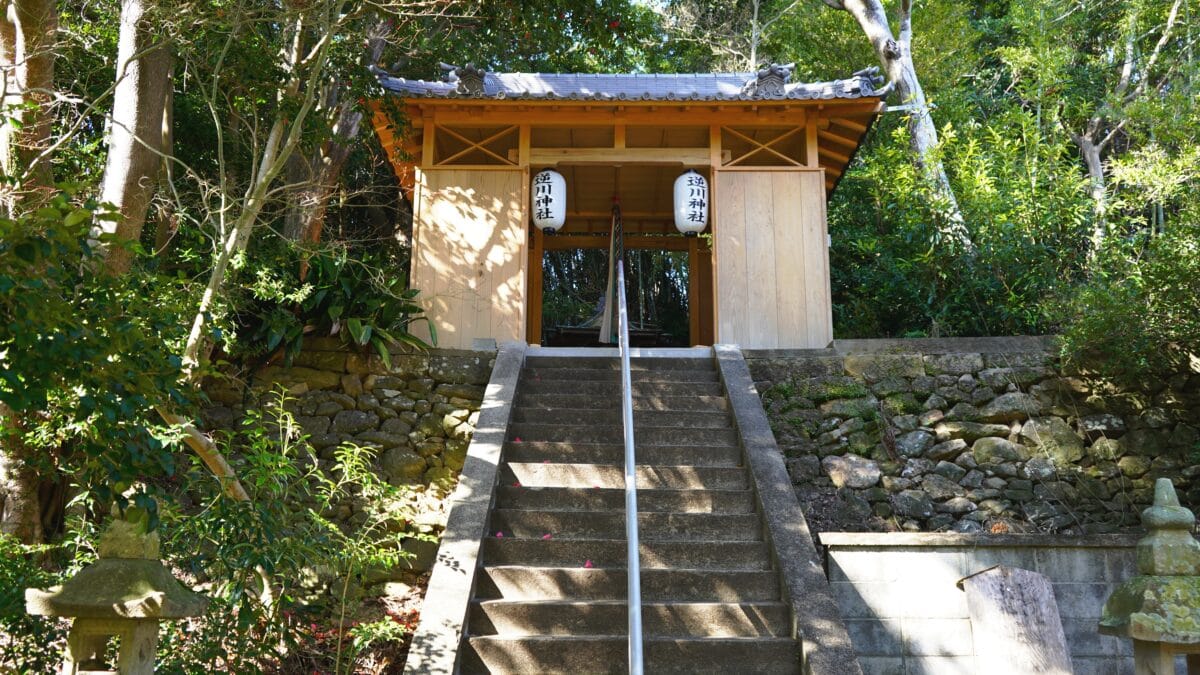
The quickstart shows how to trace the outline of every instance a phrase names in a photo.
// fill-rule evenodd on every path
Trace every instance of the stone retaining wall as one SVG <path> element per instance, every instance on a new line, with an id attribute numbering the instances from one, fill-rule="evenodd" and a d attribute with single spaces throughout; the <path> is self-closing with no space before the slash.
<path id="1" fill-rule="evenodd" d="M 425 352 L 395 350 L 389 368 L 377 354 L 368 355 L 347 348 L 336 338 L 309 339 L 291 367 L 272 365 L 254 372 L 246 381 L 223 379 L 206 382 L 205 390 L 214 404 L 202 413 L 207 429 L 234 429 L 247 409 L 261 405 L 282 388 L 289 398 L 286 407 L 309 436 L 309 442 L 322 461 L 331 461 L 336 448 L 346 442 L 376 449 L 379 474 L 395 485 L 406 485 L 434 487 L 418 509 L 424 522 L 415 524 L 429 531 L 440 531 L 446 515 L 443 493 L 455 483 L 478 419 L 480 405 L 495 359 L 495 352 L 435 349 Z M 332 518 L 354 524 L 357 515 L 353 502 L 341 504 Z M 423 547 L 414 566 L 424 567 L 431 563 L 436 545 Z"/>
<path id="2" fill-rule="evenodd" d="M 745 354 L 807 516 L 816 531 L 864 530 L 1106 533 L 1137 525 L 1139 512 L 1151 502 L 1155 477 L 1172 477 L 1186 505 L 1200 505 L 1200 433 L 1200 374 L 1187 372 L 1137 391 L 1124 391 L 1104 382 L 1060 371 L 1051 338 L 994 338 L 838 341 L 828 350 L 751 350 Z"/>
<path id="3" fill-rule="evenodd" d="M 955 586 L 959 579 L 998 564 L 1037 571 L 1051 581 L 1076 675 L 1122 675 L 1132 672 L 1132 642 L 1098 634 L 1097 628 L 1103 604 L 1116 585 L 1135 574 L 1135 536 L 1111 535 L 1076 536 L 1036 535 L 1008 535 L 823 533 L 820 538 L 827 551 L 827 575 L 865 674 L 872 675 L 907 673 L 976 673 L 972 629 L 964 593 Z"/>

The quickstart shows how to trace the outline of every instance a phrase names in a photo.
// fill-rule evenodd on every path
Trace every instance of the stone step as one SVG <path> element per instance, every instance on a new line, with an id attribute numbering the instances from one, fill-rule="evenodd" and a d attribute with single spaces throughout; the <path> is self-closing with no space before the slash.
<path id="1" fill-rule="evenodd" d="M 584 394 L 535 394 L 517 393 L 514 410 L 532 410 L 561 408 L 621 411 L 621 398 L 611 396 L 601 397 Z M 728 402 L 724 396 L 671 396 L 643 395 L 633 397 L 634 411 L 705 411 L 716 412 L 728 410 Z"/>
<path id="2" fill-rule="evenodd" d="M 620 402 L 621 390 L 620 381 L 521 380 L 517 390 L 526 395 L 583 395 L 602 399 L 607 398 Z M 723 386 L 716 382 L 633 382 L 633 398 L 664 396 L 678 397 L 707 396 L 723 396 Z"/>
<path id="3" fill-rule="evenodd" d="M 589 381 L 617 383 L 621 383 L 621 372 L 617 370 L 607 370 L 587 368 L 531 368 L 527 366 L 521 373 L 521 382 L 552 382 L 556 381 L 579 382 Z M 703 370 L 645 370 L 631 371 L 631 383 L 719 383 L 719 375 L 715 369 L 710 368 Z"/>
<path id="4" fill-rule="evenodd" d="M 565 601 L 561 600 L 527 601 L 489 600 L 472 602 L 468 625 L 473 635 L 502 634 L 509 637 L 517 635 L 627 635 L 628 605 L 623 601 Z M 781 602 L 710 603 L 687 602 L 651 602 L 642 604 L 643 635 L 650 637 L 788 637 L 790 630 L 790 619 L 786 605 Z"/>
<path id="5" fill-rule="evenodd" d="M 544 674 L 627 673 L 627 639 L 614 636 L 478 636 L 470 638 L 460 660 L 461 673 L 539 673 Z M 798 644 L 790 638 L 678 638 L 661 637 L 645 639 L 644 668 L 649 673 L 696 673 L 720 670 L 746 674 L 792 674 L 800 672 L 800 657 Z"/>
<path id="6" fill-rule="evenodd" d="M 573 357 L 528 355 L 525 361 L 525 368 L 559 368 L 612 370 L 621 371 L 621 362 L 619 357 Z M 711 357 L 701 358 L 675 358 L 671 357 L 657 358 L 644 358 L 632 357 L 630 361 L 631 371 L 698 370 L 715 369 L 715 363 Z"/>
<path id="7" fill-rule="evenodd" d="M 494 531 L 484 539 L 483 560 L 485 565 L 519 565 L 539 567 L 584 566 L 588 560 L 595 567 L 622 568 L 626 565 L 627 547 L 624 539 L 557 539 L 502 537 Z M 639 547 L 641 569 L 679 569 L 765 570 L 770 568 L 769 550 L 764 542 L 727 541 L 688 541 L 642 540 Z"/>
<path id="8" fill-rule="evenodd" d="M 544 567 L 487 565 L 481 568 L 476 580 L 475 599 L 535 600 L 568 599 L 576 601 L 599 600 L 625 600 L 627 596 L 627 577 L 624 569 L 599 567 L 583 568 L 583 561 L 570 567 Z M 758 570 L 642 569 L 641 586 L 643 601 L 714 602 L 737 602 L 776 601 L 780 599 L 779 581 L 774 571 Z"/>
<path id="9" fill-rule="evenodd" d="M 513 412 L 511 422 L 520 423 L 581 425 L 606 425 L 624 428 L 621 409 L 605 410 L 561 408 L 545 409 L 535 409 L 518 407 Z M 731 428 L 732 424 L 729 413 L 720 411 L 642 411 L 634 410 L 635 431 L 642 428 Z"/>
<path id="10" fill-rule="evenodd" d="M 624 444 L 608 443 L 524 442 L 518 443 L 505 443 L 503 457 L 508 461 L 536 463 L 545 461 L 567 463 L 624 464 Z M 736 466 L 742 465 L 742 452 L 737 446 L 707 446 L 695 445 L 673 446 L 642 445 L 636 449 L 635 459 L 638 463 L 650 465 Z"/>
<path id="11" fill-rule="evenodd" d="M 624 487 L 605 489 L 583 488 L 513 487 L 509 483 L 500 485 L 497 490 L 496 508 L 525 509 L 597 511 L 624 509 Z M 642 489 L 639 485 L 638 503 L 639 513 L 662 512 L 691 513 L 751 513 L 755 510 L 753 493 L 748 490 L 704 490 Z"/>
<path id="12" fill-rule="evenodd" d="M 500 471 L 500 486 L 587 488 L 625 488 L 623 466 L 612 464 L 579 464 L 544 462 L 505 462 Z M 703 489 L 742 490 L 748 487 L 746 472 L 741 467 L 669 466 L 649 466 L 641 465 L 636 468 L 637 487 L 651 489 Z"/>
<path id="13" fill-rule="evenodd" d="M 602 511 L 536 511 L 517 509 L 498 508 L 492 511 L 490 533 L 503 532 L 505 537 L 536 538 L 549 534 L 556 540 L 585 539 L 609 539 L 624 540 L 626 522 L 624 510 Z M 638 511 L 639 539 L 646 541 L 684 540 L 689 541 L 762 541 L 761 526 L 758 516 L 752 513 L 738 514 L 644 512 Z"/>
<path id="14" fill-rule="evenodd" d="M 514 422 L 509 425 L 508 440 L 566 442 L 603 443 L 624 443 L 624 431 L 620 425 L 548 424 L 528 422 Z M 736 430 L 729 428 L 684 428 L 649 426 L 635 426 L 635 442 L 638 446 L 653 445 L 735 445 L 738 441 Z"/>

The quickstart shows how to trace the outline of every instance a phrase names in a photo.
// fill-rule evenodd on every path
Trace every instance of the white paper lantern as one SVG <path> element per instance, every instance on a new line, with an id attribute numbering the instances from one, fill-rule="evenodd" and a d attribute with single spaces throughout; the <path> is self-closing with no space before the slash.
<path id="1" fill-rule="evenodd" d="M 564 177 L 556 171 L 547 169 L 536 174 L 533 179 L 531 205 L 534 224 L 542 231 L 552 233 L 557 231 L 564 225 L 566 213 L 566 186 Z"/>
<path id="2" fill-rule="evenodd" d="M 679 231 L 687 236 L 694 236 L 706 229 L 708 217 L 709 195 L 707 179 L 695 170 L 689 170 L 677 178 L 674 184 L 674 206 L 675 226 Z"/>

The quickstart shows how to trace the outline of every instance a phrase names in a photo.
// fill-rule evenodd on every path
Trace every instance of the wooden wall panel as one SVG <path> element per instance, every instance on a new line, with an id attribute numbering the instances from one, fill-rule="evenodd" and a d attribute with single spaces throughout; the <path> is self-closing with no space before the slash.
<path id="1" fill-rule="evenodd" d="M 718 340 L 727 341 L 726 336 L 740 335 L 740 328 L 749 318 L 746 293 L 748 286 L 747 280 L 745 238 L 745 194 L 746 180 L 726 179 L 724 174 L 720 174 L 717 182 L 718 202 L 715 232 L 716 237 L 715 250 L 716 266 L 715 283 L 717 291 Z"/>
<path id="2" fill-rule="evenodd" d="M 492 338 L 500 342 L 524 339 L 526 246 L 527 238 L 523 171 L 424 169 L 419 176 L 418 210 L 414 217 L 414 250 L 412 260 L 412 286 L 421 290 L 420 301 L 436 325 L 438 347 L 471 349 L 476 338 Z M 428 338 L 423 326 L 415 327 L 414 332 Z"/>
<path id="3" fill-rule="evenodd" d="M 715 196 L 716 212 L 714 227 L 718 329 L 717 342 L 740 344 L 743 348 L 824 348 L 832 341 L 832 320 L 829 287 L 823 172 L 822 171 L 717 171 Z"/>

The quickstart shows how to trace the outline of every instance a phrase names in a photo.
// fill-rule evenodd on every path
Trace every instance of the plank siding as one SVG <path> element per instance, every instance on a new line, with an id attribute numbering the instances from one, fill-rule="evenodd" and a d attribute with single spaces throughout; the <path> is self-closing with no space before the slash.
<path id="1" fill-rule="evenodd" d="M 419 174 L 419 206 L 415 216 L 412 285 L 421 290 L 420 300 L 436 327 L 438 347 L 471 349 L 476 339 L 491 338 L 500 342 L 524 339 L 526 246 L 527 240 L 523 170 L 489 171 L 454 169 L 426 169 Z M 428 340 L 429 334 L 423 325 L 414 326 L 414 333 Z"/>
<path id="2" fill-rule="evenodd" d="M 717 171 L 716 184 L 715 256 L 717 284 L 718 342 L 736 344 L 746 348 L 824 348 L 832 339 L 832 318 L 829 289 L 823 172 L 817 171 Z"/>

